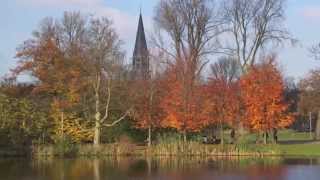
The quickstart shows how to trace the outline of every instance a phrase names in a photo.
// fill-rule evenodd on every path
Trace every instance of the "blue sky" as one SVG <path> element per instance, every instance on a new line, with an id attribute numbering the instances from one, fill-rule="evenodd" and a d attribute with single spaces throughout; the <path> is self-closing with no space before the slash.
<path id="1" fill-rule="evenodd" d="M 116 28 L 120 35 L 120 37 L 124 42 L 124 48 L 127 52 L 127 57 L 131 56 L 133 46 L 135 37 L 140 6 L 141 5 L 144 18 L 144 22 L 147 30 L 147 34 L 151 32 L 152 26 L 152 19 L 154 7 L 159 0 L 0 0 L 0 63 L 0 77 L 9 72 L 9 69 L 14 67 L 17 60 L 14 58 L 16 49 L 23 41 L 31 37 L 32 31 L 36 29 L 41 19 L 48 16 L 57 17 L 61 17 L 64 11 L 69 10 L 79 10 L 85 13 L 92 13 L 96 15 L 104 15 L 113 19 Z M 276 50 L 279 56 L 280 62 L 286 74 L 294 77 L 298 79 L 302 77 L 311 69 L 316 67 L 320 67 L 320 61 L 316 61 L 309 57 L 307 48 L 320 41 L 320 0 L 288 0 L 287 7 L 287 16 L 286 25 L 294 37 L 298 39 L 299 43 L 295 46 L 287 46 Z"/>

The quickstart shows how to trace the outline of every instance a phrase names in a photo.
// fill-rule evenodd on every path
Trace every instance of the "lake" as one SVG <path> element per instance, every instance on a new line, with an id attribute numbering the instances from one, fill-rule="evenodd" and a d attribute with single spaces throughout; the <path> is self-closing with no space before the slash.
<path id="1" fill-rule="evenodd" d="M 301 180 L 320 180 L 320 158 L 266 158 L 262 159 L 258 158 L 241 158 L 237 157 L 223 158 L 200 158 L 196 157 L 184 158 L 144 158 L 123 157 L 119 158 L 87 159 L 84 158 L 76 159 L 38 159 L 34 160 L 28 159 L 0 159 L 0 179 L 3 180 L 147 180 L 151 179 L 158 180 Z"/>

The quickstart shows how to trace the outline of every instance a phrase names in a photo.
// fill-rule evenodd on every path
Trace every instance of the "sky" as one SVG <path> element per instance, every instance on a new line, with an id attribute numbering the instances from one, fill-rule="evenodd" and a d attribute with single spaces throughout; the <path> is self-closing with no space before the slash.
<path id="1" fill-rule="evenodd" d="M 18 60 L 15 57 L 16 48 L 31 36 L 32 31 L 36 30 L 41 20 L 47 16 L 58 18 L 62 17 L 64 11 L 72 11 L 74 10 L 99 16 L 106 16 L 113 20 L 115 27 L 119 34 L 121 39 L 124 43 L 123 47 L 127 53 L 127 58 L 131 58 L 132 54 L 135 37 L 140 9 L 141 6 L 147 37 L 152 31 L 153 23 L 152 21 L 154 8 L 159 0 L 0 0 L 0 77 L 8 73 L 10 69 L 14 68 Z M 320 66 L 320 61 L 313 60 L 308 51 L 308 48 L 320 41 L 320 0 L 288 0 L 286 7 L 286 19 L 285 24 L 295 39 L 299 40 L 295 46 L 287 45 L 283 47 L 275 49 L 282 68 L 287 76 L 291 76 L 298 80 L 302 78 L 312 69 Z"/>

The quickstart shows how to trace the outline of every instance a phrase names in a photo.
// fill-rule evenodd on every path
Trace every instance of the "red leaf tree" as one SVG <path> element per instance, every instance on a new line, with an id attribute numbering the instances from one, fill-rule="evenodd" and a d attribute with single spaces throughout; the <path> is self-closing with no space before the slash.
<path id="1" fill-rule="evenodd" d="M 184 139 L 186 142 L 186 134 L 189 132 L 195 132 L 200 130 L 204 126 L 206 121 L 205 117 L 202 112 L 204 107 L 203 100 L 204 96 L 201 90 L 201 84 L 197 84 L 187 85 L 187 83 L 196 83 L 188 78 L 188 74 L 186 74 L 186 77 L 182 78 L 179 75 L 179 71 L 176 69 L 180 66 L 175 66 L 168 69 L 166 74 L 166 78 L 163 82 L 162 85 L 165 92 L 160 105 L 164 113 L 164 117 L 162 120 L 161 125 L 164 127 L 169 127 L 177 129 L 179 132 L 183 133 Z"/>
<path id="2" fill-rule="evenodd" d="M 258 65 L 253 66 L 249 69 L 248 73 L 243 76 L 240 82 L 241 88 L 241 93 L 244 104 L 245 110 L 244 121 L 245 119 L 245 125 L 250 129 L 259 133 L 264 132 L 264 142 L 267 143 L 267 132 L 272 130 L 289 126 L 294 120 L 292 114 L 288 113 L 288 104 L 285 103 L 283 99 L 284 85 L 281 73 L 279 71 L 276 66 L 273 58 L 271 58 L 266 61 Z"/>
<path id="3" fill-rule="evenodd" d="M 240 107 L 239 84 L 238 79 L 239 77 L 240 67 L 235 60 L 228 58 L 223 58 L 211 66 L 212 74 L 210 75 L 208 83 L 206 87 L 206 91 L 207 97 L 204 103 L 206 104 L 203 112 L 207 115 L 208 123 L 212 125 L 218 124 L 220 128 L 221 143 L 223 143 L 223 125 L 226 124 L 233 128 L 238 125 L 240 118 Z"/>
<path id="4" fill-rule="evenodd" d="M 152 131 L 156 128 L 160 127 L 160 123 L 162 111 L 159 105 L 161 97 L 161 88 L 159 84 L 159 78 L 153 79 L 145 79 L 135 80 L 133 86 L 134 92 L 133 96 L 134 112 L 134 117 L 135 127 L 141 129 L 148 129 L 148 146 L 151 146 Z"/>

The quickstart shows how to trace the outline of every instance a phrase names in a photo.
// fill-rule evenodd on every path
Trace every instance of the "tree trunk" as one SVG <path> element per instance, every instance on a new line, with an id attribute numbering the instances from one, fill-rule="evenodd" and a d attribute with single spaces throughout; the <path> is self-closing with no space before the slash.
<path id="1" fill-rule="evenodd" d="M 318 117 L 316 122 L 315 133 L 315 138 L 316 140 L 320 140 L 320 110 L 318 113 Z"/>
<path id="2" fill-rule="evenodd" d="M 101 130 L 101 125 L 99 121 L 97 121 L 95 122 L 94 135 L 94 146 L 99 146 L 100 142 Z"/>
<path id="3" fill-rule="evenodd" d="M 148 130 L 148 147 L 151 147 L 151 125 L 149 125 Z"/>
<path id="4" fill-rule="evenodd" d="M 63 141 L 65 140 L 64 131 L 64 114 L 65 113 L 61 112 L 61 137 Z"/>
<path id="5" fill-rule="evenodd" d="M 94 137 L 94 145 L 97 146 L 100 144 L 101 127 L 101 115 L 99 111 L 100 104 L 99 95 L 100 94 L 96 93 L 96 109 L 95 120 Z"/>
<path id="6" fill-rule="evenodd" d="M 95 120 L 94 137 L 94 146 L 98 146 L 100 143 L 101 127 L 101 122 L 100 105 L 100 96 L 99 92 L 100 84 L 100 77 L 98 74 L 97 79 L 97 83 L 95 89 Z"/>
<path id="7" fill-rule="evenodd" d="M 185 129 L 183 132 L 183 138 L 184 142 L 187 142 L 187 133 Z"/>
<path id="8" fill-rule="evenodd" d="M 264 134 L 264 144 L 267 144 L 267 142 L 268 136 L 267 138 L 268 134 L 267 136 L 267 130 Z"/>
<path id="9" fill-rule="evenodd" d="M 220 133 L 221 145 L 225 144 L 224 143 L 224 138 L 223 125 L 221 121 L 220 122 Z"/>

